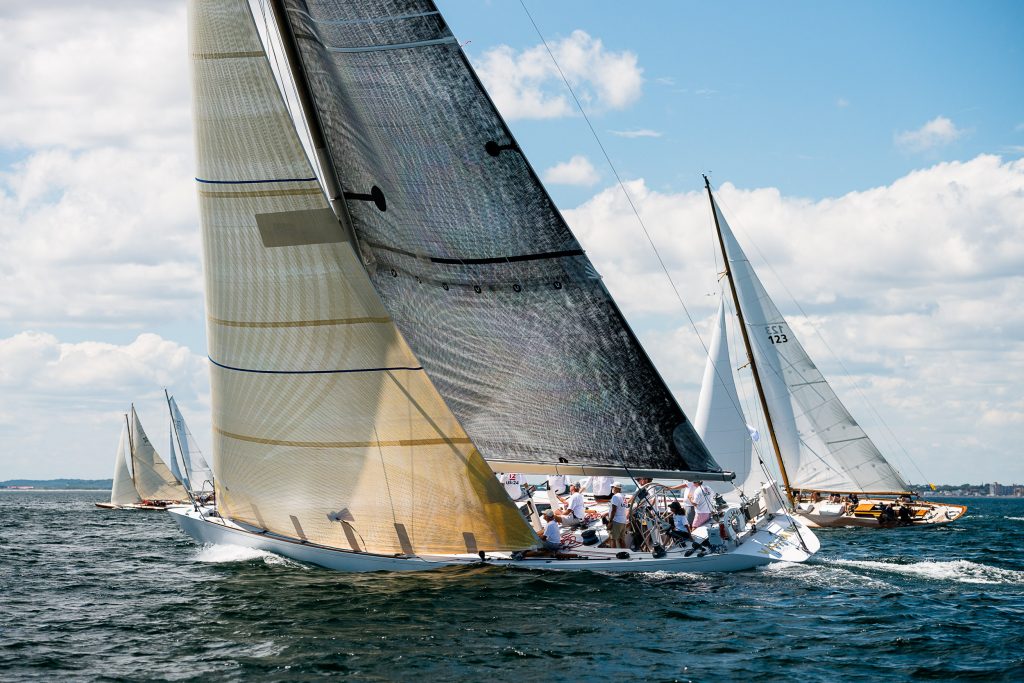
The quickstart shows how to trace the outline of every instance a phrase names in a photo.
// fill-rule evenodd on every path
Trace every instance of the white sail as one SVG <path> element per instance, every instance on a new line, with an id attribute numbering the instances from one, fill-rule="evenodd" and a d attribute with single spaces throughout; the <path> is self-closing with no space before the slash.
<path id="1" fill-rule="evenodd" d="M 345 230 L 333 213 L 303 150 L 245 0 L 191 0 L 189 7 L 199 199 L 203 230 L 213 422 L 212 466 L 216 476 L 216 504 L 221 514 L 286 536 L 334 548 L 403 555 L 525 548 L 537 540 L 436 390 L 381 303 Z"/>
<path id="2" fill-rule="evenodd" d="M 174 476 L 157 452 L 143 429 L 137 414 L 132 406 L 130 421 L 129 443 L 132 456 L 135 487 L 140 497 L 146 500 L 162 500 L 183 501 L 187 500 L 187 495 L 182 485 Z"/>
<path id="3" fill-rule="evenodd" d="M 710 343 L 708 356 L 694 420 L 694 428 L 716 460 L 724 469 L 736 472 L 736 478 L 732 485 L 715 482 L 708 484 L 720 493 L 727 494 L 738 489 L 749 497 L 753 496 L 767 479 L 753 450 L 751 435 L 743 414 L 733 374 L 726 332 L 724 298 L 720 303 Z"/>
<path id="4" fill-rule="evenodd" d="M 190 486 L 186 472 L 184 467 L 179 465 L 179 459 L 176 444 L 175 426 L 172 420 L 169 424 L 168 465 L 172 474 L 185 488 L 190 490 Z"/>
<path id="5" fill-rule="evenodd" d="M 123 425 L 115 457 L 115 463 L 110 502 L 115 505 L 130 505 L 139 503 L 140 499 L 128 467 L 128 440 L 127 427 Z"/>
<path id="6" fill-rule="evenodd" d="M 793 331 L 769 297 L 716 203 L 711 200 L 717 217 L 737 294 L 767 404 L 792 489 L 849 492 L 891 493 L 908 491 L 909 487 L 850 414 L 802 347 Z"/>
<path id="7" fill-rule="evenodd" d="M 170 396 L 168 400 L 172 429 L 172 449 L 177 443 L 186 483 L 193 492 L 202 491 L 205 487 L 208 492 L 212 490 L 212 484 L 214 480 L 213 472 L 195 441 L 174 398 Z"/>

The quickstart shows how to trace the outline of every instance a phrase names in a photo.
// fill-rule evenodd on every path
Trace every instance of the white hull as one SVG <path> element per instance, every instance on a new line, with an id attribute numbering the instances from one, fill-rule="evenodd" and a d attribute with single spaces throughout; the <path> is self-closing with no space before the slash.
<path id="1" fill-rule="evenodd" d="M 621 550 L 609 548 L 585 547 L 565 551 L 573 558 L 531 557 L 515 560 L 507 553 L 487 554 L 485 563 L 496 565 L 551 570 L 592 570 L 608 572 L 727 572 L 747 570 L 775 562 L 803 562 L 820 547 L 818 540 L 806 527 L 781 513 L 771 521 L 759 520 L 760 530 L 743 534 L 739 544 L 729 542 L 725 551 L 685 557 L 682 549 L 670 549 L 666 557 L 656 558 L 649 552 L 630 552 L 628 560 L 614 557 Z M 390 556 L 336 549 L 298 541 L 212 516 L 210 507 L 197 511 L 190 509 L 170 509 L 171 516 L 189 536 L 204 545 L 236 545 L 267 551 L 296 560 L 340 571 L 353 572 L 426 570 L 440 567 L 479 564 L 482 559 L 476 555 Z"/>

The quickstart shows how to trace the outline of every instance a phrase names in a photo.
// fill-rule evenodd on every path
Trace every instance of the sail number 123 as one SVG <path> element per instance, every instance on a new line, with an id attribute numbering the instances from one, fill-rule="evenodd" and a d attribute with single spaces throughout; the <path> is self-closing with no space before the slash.
<path id="1" fill-rule="evenodd" d="M 788 338 L 784 330 L 784 326 L 780 325 L 769 325 L 765 327 L 770 343 L 774 344 L 787 343 Z"/>

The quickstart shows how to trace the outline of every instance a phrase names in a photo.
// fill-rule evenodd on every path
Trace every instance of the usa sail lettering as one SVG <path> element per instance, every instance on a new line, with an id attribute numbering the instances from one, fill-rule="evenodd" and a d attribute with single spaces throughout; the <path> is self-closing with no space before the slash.
<path id="1" fill-rule="evenodd" d="M 780 324 L 770 325 L 765 327 L 770 343 L 774 344 L 787 343 L 788 338 L 785 332 L 785 326 Z"/>

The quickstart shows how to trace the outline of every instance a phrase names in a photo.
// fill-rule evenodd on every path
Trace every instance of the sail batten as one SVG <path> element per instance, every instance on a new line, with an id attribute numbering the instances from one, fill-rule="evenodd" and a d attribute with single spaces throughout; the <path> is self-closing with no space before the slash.
<path id="1" fill-rule="evenodd" d="M 847 410 L 826 379 L 809 357 L 792 329 L 773 302 L 748 260 L 712 196 L 711 201 L 732 275 L 738 305 L 741 309 L 765 402 L 792 490 L 884 492 L 902 493 L 910 488 Z"/>
<path id="2" fill-rule="evenodd" d="M 487 460 L 551 466 L 568 459 L 572 465 L 696 472 L 721 472 L 640 344 L 578 242 L 518 147 L 436 7 L 428 0 L 395 2 L 282 0 L 274 8 L 284 8 L 285 43 L 296 49 L 329 165 L 342 190 L 343 205 L 375 291 L 447 405 Z M 365 198 L 372 187 L 386 198 L 386 208 Z"/>

